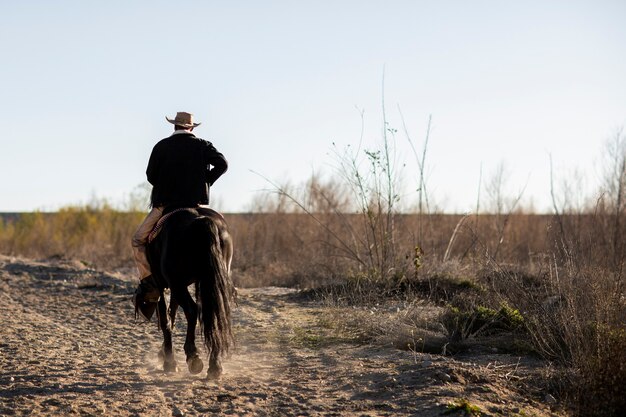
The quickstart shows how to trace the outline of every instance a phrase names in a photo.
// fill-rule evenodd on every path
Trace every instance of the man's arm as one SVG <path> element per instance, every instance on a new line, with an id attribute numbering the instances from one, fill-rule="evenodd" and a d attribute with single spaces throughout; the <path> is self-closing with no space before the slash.
<path id="1" fill-rule="evenodd" d="M 208 143 L 206 155 L 207 155 L 206 161 L 207 163 L 206 182 L 212 186 L 217 179 L 228 169 L 228 164 L 223 154 L 217 151 L 215 147 L 210 143 Z M 209 169 L 209 165 L 213 167 Z"/>

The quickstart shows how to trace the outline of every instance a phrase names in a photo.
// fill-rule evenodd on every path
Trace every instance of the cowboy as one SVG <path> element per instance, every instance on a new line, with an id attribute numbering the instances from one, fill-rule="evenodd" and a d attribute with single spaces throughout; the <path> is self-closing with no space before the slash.
<path id="1" fill-rule="evenodd" d="M 194 123 L 192 114 L 179 111 L 174 119 L 166 118 L 168 122 L 174 124 L 174 131 L 172 135 L 158 142 L 153 148 L 146 172 L 148 181 L 153 187 L 151 195 L 151 210 L 134 235 L 132 241 L 134 256 L 138 268 L 140 283 L 133 298 L 135 306 L 144 301 L 152 303 L 158 301 L 160 294 L 152 274 L 146 254 L 146 246 L 148 237 L 161 217 L 165 207 L 194 207 L 209 205 L 209 188 L 228 168 L 227 162 L 223 155 L 208 141 L 196 137 L 192 131 L 201 123 Z"/>

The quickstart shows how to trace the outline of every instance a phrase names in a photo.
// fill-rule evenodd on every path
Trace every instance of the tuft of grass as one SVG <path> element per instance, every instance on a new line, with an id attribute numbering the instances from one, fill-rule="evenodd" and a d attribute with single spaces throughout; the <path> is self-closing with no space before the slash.
<path id="1" fill-rule="evenodd" d="M 475 416 L 477 417 L 481 415 L 482 411 L 477 405 L 471 404 L 466 398 L 462 398 L 450 403 L 446 406 L 447 410 L 443 413 L 446 415 L 451 414 L 458 412 L 462 412 L 466 416 Z"/>
<path id="2" fill-rule="evenodd" d="M 290 337 L 290 342 L 297 345 L 313 349 L 317 349 L 325 341 L 322 335 L 318 334 L 312 329 L 307 329 L 300 327 L 292 327 L 292 333 Z"/>
<path id="3" fill-rule="evenodd" d="M 342 317 L 346 318 L 345 309 L 332 309 L 322 314 L 316 319 L 314 323 L 300 322 L 290 324 L 291 329 L 289 340 L 291 344 L 312 349 L 316 349 L 335 344 L 343 344 L 360 343 L 368 338 L 367 330 L 362 326 L 360 318 L 350 317 L 350 323 L 345 322 Z"/>
<path id="4" fill-rule="evenodd" d="M 446 329 L 452 340 L 463 340 L 481 335 L 494 334 L 499 332 L 516 330 L 521 328 L 524 324 L 524 319 L 519 310 L 510 307 L 506 302 L 502 302 L 498 310 L 481 305 L 477 305 L 468 310 L 464 310 L 453 305 L 449 305 L 448 310 L 441 319 L 442 323 Z"/>

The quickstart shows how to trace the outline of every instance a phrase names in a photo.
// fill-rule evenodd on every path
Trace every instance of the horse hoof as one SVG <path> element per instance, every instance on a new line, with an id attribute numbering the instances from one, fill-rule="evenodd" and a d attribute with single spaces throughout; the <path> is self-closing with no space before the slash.
<path id="1" fill-rule="evenodd" d="M 217 380 L 221 377 L 222 371 L 221 369 L 209 369 L 207 372 L 207 379 L 210 380 Z"/>
<path id="2" fill-rule="evenodd" d="M 211 380 L 215 380 L 219 379 L 223 371 L 222 366 L 218 363 L 210 363 L 209 368 L 207 371 L 207 379 Z"/>
<path id="3" fill-rule="evenodd" d="M 178 371 L 177 363 L 174 361 L 165 361 L 163 367 L 164 371 L 168 373 L 173 373 Z"/>
<path id="4" fill-rule="evenodd" d="M 195 356 L 187 360 L 188 369 L 191 374 L 197 374 L 201 372 L 203 368 L 203 363 L 202 361 L 199 357 Z"/>

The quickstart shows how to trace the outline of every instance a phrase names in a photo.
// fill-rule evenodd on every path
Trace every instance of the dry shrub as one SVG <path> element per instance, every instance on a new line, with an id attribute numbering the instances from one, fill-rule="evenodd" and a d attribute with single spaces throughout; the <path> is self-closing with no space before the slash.
<path id="1" fill-rule="evenodd" d="M 601 340 L 600 355 L 589 357 L 584 363 L 580 373 L 581 380 L 576 384 L 578 404 L 577 409 L 579 415 L 594 416 L 615 416 L 623 414 L 626 409 L 626 396 L 624 396 L 624 388 L 626 384 L 626 329 L 622 328 L 603 329 L 597 333 Z"/>
<path id="2" fill-rule="evenodd" d="M 268 285 L 301 287 L 302 288 L 319 286 L 338 279 L 344 270 L 345 259 L 336 253 L 335 249 L 329 241 L 326 231 L 320 230 L 311 218 L 305 215 L 296 213 L 257 213 L 253 214 L 231 214 L 225 215 L 235 242 L 235 251 L 233 263 L 234 277 L 237 285 L 254 287 Z"/>
<path id="3" fill-rule="evenodd" d="M 521 311 L 528 334 L 532 339 L 535 350 L 543 356 L 561 366 L 560 377 L 566 379 L 560 396 L 569 400 L 578 415 L 613 415 L 626 405 L 623 395 L 617 395 L 618 387 L 626 386 L 626 303 L 623 274 L 597 267 L 587 268 L 577 268 L 572 264 L 561 267 L 547 264 L 545 271 L 533 274 L 519 270 L 515 271 L 499 269 L 488 275 L 486 279 L 498 294 Z"/>
<path id="4" fill-rule="evenodd" d="M 89 206 L 63 208 L 56 213 L 46 213 L 38 212 L 21 214 L 17 219 L 2 222 L 0 229 L 0 250 L 3 254 L 39 258 L 60 257 L 76 259 L 100 268 L 114 268 L 127 265 L 132 262 L 131 239 L 132 235 L 145 215 L 137 212 L 127 213 L 116 210 L 107 205 L 97 207 Z"/>

